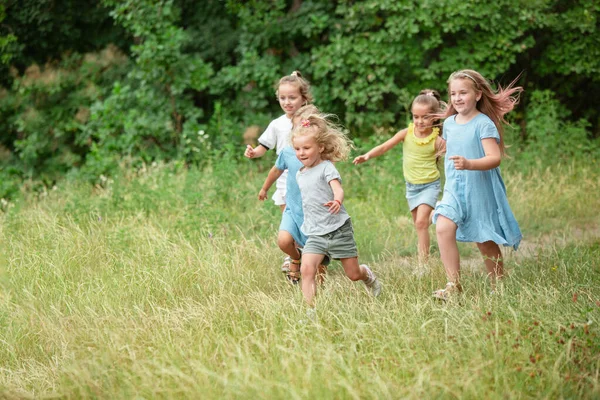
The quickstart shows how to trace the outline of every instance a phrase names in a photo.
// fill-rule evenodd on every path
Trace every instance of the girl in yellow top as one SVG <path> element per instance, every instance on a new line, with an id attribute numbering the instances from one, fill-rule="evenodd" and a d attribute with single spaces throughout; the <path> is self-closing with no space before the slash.
<path id="1" fill-rule="evenodd" d="M 374 157 L 380 156 L 401 142 L 403 142 L 403 168 L 406 185 L 406 195 L 417 233 L 419 262 L 426 262 L 429 254 L 430 240 L 428 229 L 431 222 L 431 213 L 435 207 L 441 187 L 440 178 L 440 173 L 437 167 L 437 157 L 445 151 L 445 142 L 441 137 L 438 122 L 432 116 L 441 113 L 442 105 L 438 91 L 424 88 L 413 101 L 411 109 L 413 121 L 408 127 L 398 132 L 390 139 L 366 153 L 355 158 L 353 162 L 356 165 L 363 163 Z"/>

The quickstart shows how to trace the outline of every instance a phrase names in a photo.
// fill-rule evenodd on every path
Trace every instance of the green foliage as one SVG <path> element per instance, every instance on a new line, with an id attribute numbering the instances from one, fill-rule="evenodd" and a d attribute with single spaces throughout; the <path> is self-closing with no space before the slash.
<path id="1" fill-rule="evenodd" d="M 563 2 L 556 2 L 555 7 L 545 16 L 547 27 L 552 30 L 552 38 L 547 39 L 557 41 L 548 44 L 541 56 L 537 70 L 543 76 L 559 74 L 565 76 L 572 74 L 585 76 L 595 81 L 600 80 L 600 36 L 597 31 L 600 23 L 600 3 L 593 0 L 580 0 L 574 5 Z M 561 41 L 566 45 L 560 45 Z"/>
<path id="2" fill-rule="evenodd" d="M 100 0 L 91 0 L 86 2 L 84 8 L 79 0 L 3 0 L 2 5 L 6 10 L 6 18 L 0 26 L 0 36 L 7 34 L 14 37 L 10 46 L 13 66 L 22 74 L 25 69 L 32 64 L 44 64 L 50 60 L 58 60 L 66 53 L 74 52 L 79 53 L 96 52 L 112 44 L 125 50 L 128 40 L 123 33 L 123 29 L 112 24 L 106 8 L 102 6 Z M 0 64 L 0 84 L 10 86 L 12 82 L 8 67 Z"/>
<path id="3" fill-rule="evenodd" d="M 570 153 L 595 154 L 595 138 L 600 137 L 600 100 L 591 93 L 600 92 L 600 63 L 598 25 L 600 6 L 591 0 L 568 2 L 560 0 L 504 0 L 474 4 L 456 0 L 381 0 L 349 1 L 275 0 L 269 1 L 115 0 L 93 1 L 84 9 L 74 0 L 56 2 L 49 0 L 9 1 L 0 13 L 7 15 L 0 25 L 0 58 L 11 63 L 0 65 L 0 81 L 7 89 L 0 92 L 0 157 L 18 176 L 51 182 L 55 176 L 77 167 L 92 181 L 116 168 L 123 158 L 135 165 L 161 160 L 179 160 L 186 164 L 205 163 L 212 157 L 241 157 L 241 132 L 252 124 L 262 127 L 282 112 L 273 96 L 278 78 L 299 69 L 311 81 L 317 105 L 325 111 L 337 114 L 357 140 L 404 127 L 410 116 L 410 101 L 421 88 L 430 87 L 445 93 L 447 75 L 459 68 L 474 68 L 492 80 L 505 84 L 521 74 L 520 83 L 526 90 L 518 110 L 510 115 L 520 131 L 508 132 L 526 166 L 545 162 L 533 161 L 537 154 L 551 159 L 552 148 L 570 148 Z M 112 41 L 131 59 L 110 80 L 104 68 L 91 75 L 79 66 L 82 53 L 105 48 Z M 23 86 L 23 77 L 36 60 L 42 75 L 51 68 L 69 70 L 69 79 L 61 78 L 59 86 L 42 82 Z M 544 143 L 545 128 L 569 131 L 569 144 L 554 137 Z M 80 106 L 90 110 L 90 117 L 82 122 L 72 122 Z M 98 95 L 82 95 L 88 81 Z M 538 93 L 547 90 L 554 94 L 540 98 Z"/>
<path id="4" fill-rule="evenodd" d="M 525 136 L 516 136 L 514 129 L 508 131 L 511 136 L 509 140 L 513 145 L 509 152 L 516 160 L 516 164 L 523 168 L 528 168 L 534 166 L 541 166 L 546 167 L 558 163 L 581 162 L 600 159 L 600 138 L 589 138 L 589 122 L 583 119 L 573 122 L 570 117 L 570 112 L 563 107 L 556 98 L 555 94 L 547 89 L 543 91 L 534 91 L 529 94 L 529 102 L 525 119 Z"/>
<path id="5" fill-rule="evenodd" d="M 12 34 L 8 34 L 6 35 L 0 35 L 0 65 L 5 64 L 9 64 L 10 60 L 14 57 L 12 46 L 16 43 L 16 36 Z M 0 4 L 0 23 L 6 18 L 5 4 Z"/>
<path id="6" fill-rule="evenodd" d="M 4 165 L 10 165 L 12 169 L 18 168 L 25 177 L 40 179 L 49 185 L 66 171 L 81 166 L 90 145 L 83 134 L 90 113 L 89 106 L 104 95 L 103 88 L 116 77 L 123 74 L 123 69 L 127 63 L 127 58 L 114 47 L 109 47 L 101 52 L 82 55 L 75 53 L 67 56 L 59 62 L 49 63 L 42 67 L 33 64 L 24 75 L 15 77 L 11 95 L 0 98 L 1 127 L 4 131 L 2 146 L 11 152 L 3 161 Z"/>
<path id="7" fill-rule="evenodd" d="M 195 55 L 183 53 L 186 42 L 190 40 L 188 35 L 177 23 L 180 17 L 178 8 L 174 6 L 173 1 L 114 1 L 106 0 L 105 4 L 114 8 L 110 15 L 137 39 L 137 44 L 130 47 L 135 65 L 122 82 L 115 82 L 110 95 L 93 106 L 90 124 L 86 126 L 86 133 L 94 143 L 88 158 L 87 168 L 90 173 L 98 175 L 116 167 L 120 156 L 138 157 L 143 161 L 183 157 L 187 161 L 197 160 L 202 138 L 198 133 L 204 125 L 199 123 L 204 111 L 194 106 L 193 93 L 202 91 L 207 87 L 212 71 L 211 66 Z"/>

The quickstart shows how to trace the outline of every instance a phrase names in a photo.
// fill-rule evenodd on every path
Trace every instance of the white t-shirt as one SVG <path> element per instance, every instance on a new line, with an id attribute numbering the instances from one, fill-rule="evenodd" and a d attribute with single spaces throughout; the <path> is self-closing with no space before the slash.
<path id="1" fill-rule="evenodd" d="M 290 145 L 290 138 L 292 127 L 292 120 L 284 114 L 271 122 L 258 140 L 259 143 L 268 149 L 275 149 L 278 156 L 284 147 Z"/>

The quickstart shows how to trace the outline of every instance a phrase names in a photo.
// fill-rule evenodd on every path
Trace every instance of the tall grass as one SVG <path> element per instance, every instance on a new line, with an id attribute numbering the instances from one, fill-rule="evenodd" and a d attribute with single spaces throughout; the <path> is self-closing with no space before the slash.
<path id="1" fill-rule="evenodd" d="M 458 301 L 443 305 L 430 299 L 430 292 L 446 282 L 436 252 L 427 270 L 417 267 L 415 235 L 405 201 L 401 175 L 394 161 L 386 159 L 365 169 L 339 163 L 346 190 L 346 205 L 353 218 L 361 259 L 369 263 L 385 283 L 382 297 L 373 300 L 360 284 L 350 282 L 334 263 L 318 296 L 316 320 L 309 320 L 298 288 L 287 285 L 278 268 L 282 257 L 274 241 L 280 214 L 273 204 L 255 200 L 268 166 L 268 161 L 235 166 L 224 161 L 202 170 L 181 170 L 175 165 L 156 165 L 123 174 L 94 188 L 73 182 L 40 196 L 27 198 L 1 216 L 0 357 L 0 396 L 7 398 L 557 398 L 600 398 L 600 345 L 600 173 L 591 166 L 559 166 L 525 176 L 508 167 L 504 175 L 512 206 L 526 238 L 519 252 L 506 251 L 508 277 L 496 295 L 490 295 L 478 254 L 471 245 L 461 245 L 466 293 Z"/>

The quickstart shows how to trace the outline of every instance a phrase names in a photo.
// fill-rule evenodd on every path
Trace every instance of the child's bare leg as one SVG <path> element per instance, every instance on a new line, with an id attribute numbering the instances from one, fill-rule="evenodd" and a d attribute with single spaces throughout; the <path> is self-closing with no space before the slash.
<path id="1" fill-rule="evenodd" d="M 279 205 L 281 212 L 283 213 L 286 207 L 286 204 L 281 204 L 283 205 Z"/>
<path id="2" fill-rule="evenodd" d="M 358 263 L 358 257 L 348 258 L 340 259 L 346 275 L 347 275 L 350 280 L 355 281 L 361 280 L 364 281 L 370 278 L 369 277 L 366 269 Z"/>
<path id="3" fill-rule="evenodd" d="M 314 298 L 316 295 L 316 277 L 318 269 L 324 259 L 324 255 L 318 254 L 308 254 L 304 253 L 302 256 L 302 263 L 301 268 L 302 280 L 301 284 L 302 290 L 306 303 L 310 306 L 314 306 Z"/>
<path id="4" fill-rule="evenodd" d="M 411 211 L 417 234 L 418 244 L 418 255 L 420 263 L 426 263 L 428 259 L 430 247 L 430 237 L 428 229 L 431 223 L 431 213 L 434 209 L 426 204 L 422 204 Z"/>
<path id="5" fill-rule="evenodd" d="M 277 241 L 280 249 L 294 260 L 300 260 L 300 254 L 296 246 L 296 244 L 292 236 L 289 232 L 283 230 L 279 230 L 278 235 Z"/>
<path id="6" fill-rule="evenodd" d="M 451 220 L 441 215 L 437 218 L 436 231 L 440 253 L 441 259 L 445 269 L 449 282 L 459 283 L 460 277 L 460 260 L 456 238 L 457 225 Z"/>
<path id="7" fill-rule="evenodd" d="M 496 243 L 492 241 L 481 243 L 477 243 L 477 246 L 481 253 L 484 259 L 484 263 L 488 272 L 492 284 L 494 284 L 496 280 L 502 278 L 504 274 L 503 271 L 503 264 L 502 255 L 500 247 Z"/>
<path id="8" fill-rule="evenodd" d="M 366 265 L 358 263 L 358 257 L 354 257 L 350 258 L 340 259 L 345 272 L 349 279 L 353 281 L 361 280 L 374 297 L 378 297 L 381 291 L 382 286 L 373 272 Z"/>

